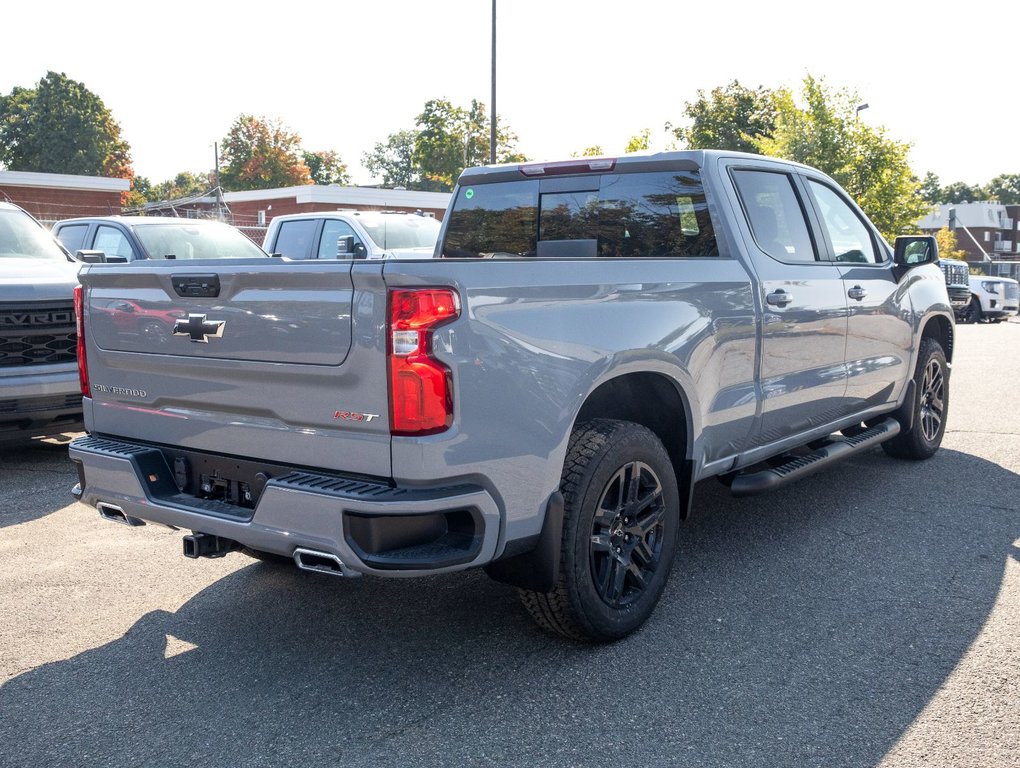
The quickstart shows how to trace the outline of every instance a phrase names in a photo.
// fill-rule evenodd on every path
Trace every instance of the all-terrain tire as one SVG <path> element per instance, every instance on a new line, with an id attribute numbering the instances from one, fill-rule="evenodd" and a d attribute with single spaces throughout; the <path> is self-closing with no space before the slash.
<path id="1" fill-rule="evenodd" d="M 565 501 L 558 583 L 547 593 L 519 590 L 524 605 L 532 617 L 544 629 L 577 641 L 602 642 L 617 640 L 633 632 L 650 616 L 665 587 L 676 551 L 680 523 L 678 488 L 673 466 L 660 440 L 649 429 L 629 421 L 594 420 L 578 424 L 572 433 L 559 487 Z"/>
<path id="2" fill-rule="evenodd" d="M 928 459 L 936 453 L 944 436 L 949 406 L 949 370 L 943 349 L 936 339 L 930 337 L 922 339 L 914 376 L 915 396 L 912 402 L 904 403 L 903 408 L 913 408 L 911 429 L 900 432 L 896 437 L 883 443 L 882 447 L 889 456 L 902 459 L 921 460 Z M 902 424 L 907 418 L 900 418 Z"/>

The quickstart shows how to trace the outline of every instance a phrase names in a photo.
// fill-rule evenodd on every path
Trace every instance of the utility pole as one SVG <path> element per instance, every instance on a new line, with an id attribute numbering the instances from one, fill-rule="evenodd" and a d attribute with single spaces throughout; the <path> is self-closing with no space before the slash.
<path id="1" fill-rule="evenodd" d="M 218 220 L 223 221 L 223 202 L 222 191 L 220 187 L 218 151 L 218 143 L 214 141 L 214 179 L 215 189 L 214 193 L 216 198 L 216 216 Z"/>
<path id="2" fill-rule="evenodd" d="M 492 0 L 492 50 L 491 73 L 491 108 L 490 151 L 490 164 L 496 164 L 497 121 L 496 114 L 496 0 Z"/>

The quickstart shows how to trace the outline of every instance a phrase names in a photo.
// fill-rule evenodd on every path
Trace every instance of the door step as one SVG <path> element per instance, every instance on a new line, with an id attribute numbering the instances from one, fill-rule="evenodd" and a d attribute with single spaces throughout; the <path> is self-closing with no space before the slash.
<path id="1" fill-rule="evenodd" d="M 739 497 L 750 496 L 769 491 L 802 478 L 824 467 L 862 451 L 870 449 L 897 435 L 901 429 L 900 423 L 891 417 L 850 437 L 844 436 L 828 438 L 825 443 L 808 454 L 791 457 L 783 463 L 763 470 L 735 475 L 730 486 L 732 494 Z"/>

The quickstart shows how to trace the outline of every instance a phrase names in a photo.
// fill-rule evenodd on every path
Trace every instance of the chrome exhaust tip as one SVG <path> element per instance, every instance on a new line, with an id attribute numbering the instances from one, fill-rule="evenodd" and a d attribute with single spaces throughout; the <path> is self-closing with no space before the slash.
<path id="1" fill-rule="evenodd" d="M 361 577 L 361 573 L 352 569 L 341 561 L 338 557 L 332 554 L 303 548 L 299 548 L 294 551 L 293 558 L 298 568 L 302 570 L 340 577 Z"/>
<path id="2" fill-rule="evenodd" d="M 122 508 L 116 505 L 104 502 L 98 502 L 96 506 L 100 516 L 104 519 L 134 527 L 146 525 L 141 519 L 126 515 Z"/>

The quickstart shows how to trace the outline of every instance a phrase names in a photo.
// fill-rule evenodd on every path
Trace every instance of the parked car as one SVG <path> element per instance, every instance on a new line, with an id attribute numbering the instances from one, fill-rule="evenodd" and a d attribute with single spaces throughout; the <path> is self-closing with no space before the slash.
<path id="1" fill-rule="evenodd" d="M 1017 315 L 1020 310 L 1020 284 L 1012 278 L 984 275 L 969 275 L 970 300 L 967 306 L 957 314 L 960 322 L 1000 322 L 1013 315 Z"/>
<path id="2" fill-rule="evenodd" d="M 947 292 L 952 306 L 958 320 L 963 319 L 963 315 L 968 311 L 972 297 L 969 280 L 969 267 L 966 261 L 940 258 L 939 265 L 942 270 L 947 287 Z"/>
<path id="3" fill-rule="evenodd" d="M 102 261 L 108 263 L 120 263 L 146 259 L 169 259 L 182 260 L 265 257 L 263 250 L 234 227 L 216 221 L 181 218 L 126 216 L 107 216 L 103 217 L 84 217 L 59 221 L 53 225 L 53 233 L 69 252 L 84 261 Z"/>
<path id="4" fill-rule="evenodd" d="M 626 636 L 647 620 L 665 587 L 697 480 L 720 476 L 737 496 L 772 490 L 880 444 L 891 457 L 921 461 L 936 454 L 948 415 L 954 323 L 934 237 L 899 237 L 893 249 L 835 181 L 807 166 L 741 153 L 690 151 L 468 169 L 455 188 L 434 257 L 366 262 L 282 261 L 271 273 L 228 261 L 201 270 L 225 290 L 196 297 L 173 288 L 191 272 L 186 264 L 165 262 L 143 271 L 116 265 L 82 267 L 88 431 L 69 448 L 81 479 L 73 493 L 109 520 L 135 525 L 152 522 L 189 530 L 182 543 L 186 557 L 220 556 L 234 550 L 329 575 L 421 576 L 476 567 L 520 589 L 525 607 L 542 627 L 575 640 L 606 641 Z M 120 328 L 105 311 L 120 302 L 189 316 L 161 346 Z"/>
<path id="5" fill-rule="evenodd" d="M 71 260 L 52 235 L 27 212 L 12 204 L 0 202 L 0 442 L 79 431 L 83 428 L 82 398 L 76 361 L 78 344 L 73 299 L 79 265 Z"/>
<path id="6" fill-rule="evenodd" d="M 432 217 L 411 213 L 383 211 L 333 211 L 283 215 L 272 218 L 263 242 L 264 251 L 293 259 L 360 259 L 427 258 L 432 256 L 441 225 Z"/>

